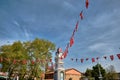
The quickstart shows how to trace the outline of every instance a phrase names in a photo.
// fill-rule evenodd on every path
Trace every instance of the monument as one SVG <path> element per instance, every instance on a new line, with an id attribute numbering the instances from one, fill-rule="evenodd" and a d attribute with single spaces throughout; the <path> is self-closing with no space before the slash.
<path id="1" fill-rule="evenodd" d="M 55 65 L 54 76 L 54 80 L 66 80 L 64 79 L 65 77 L 65 70 L 63 64 L 64 63 L 62 59 L 61 58 L 63 53 L 61 48 L 58 48 L 56 53 L 55 60 Z"/>

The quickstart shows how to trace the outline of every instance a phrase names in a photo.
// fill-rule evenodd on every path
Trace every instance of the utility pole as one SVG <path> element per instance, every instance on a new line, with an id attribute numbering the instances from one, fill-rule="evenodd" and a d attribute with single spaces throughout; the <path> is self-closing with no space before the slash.
<path id="1" fill-rule="evenodd" d="M 64 63 L 62 59 L 61 58 L 61 57 L 63 53 L 61 48 L 58 48 L 56 53 L 55 60 L 55 65 L 54 76 L 54 80 L 66 80 L 64 79 L 65 77 L 65 70 L 63 64 Z"/>

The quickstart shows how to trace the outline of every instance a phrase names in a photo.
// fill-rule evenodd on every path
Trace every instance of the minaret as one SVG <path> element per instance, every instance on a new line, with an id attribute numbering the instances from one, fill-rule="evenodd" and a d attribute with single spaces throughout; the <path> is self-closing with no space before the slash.
<path id="1" fill-rule="evenodd" d="M 58 48 L 56 53 L 55 60 L 55 65 L 54 76 L 54 80 L 66 80 L 64 79 L 65 75 L 65 70 L 63 65 L 63 61 L 62 61 L 61 57 L 63 53 L 62 54 L 62 49 L 60 48 Z"/>

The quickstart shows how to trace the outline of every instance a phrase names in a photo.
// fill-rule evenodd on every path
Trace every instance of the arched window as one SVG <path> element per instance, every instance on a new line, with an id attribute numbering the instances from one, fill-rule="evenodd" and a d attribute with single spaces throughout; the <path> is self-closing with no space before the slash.
<path id="1" fill-rule="evenodd" d="M 69 78 L 69 80 L 72 80 L 72 78 Z"/>

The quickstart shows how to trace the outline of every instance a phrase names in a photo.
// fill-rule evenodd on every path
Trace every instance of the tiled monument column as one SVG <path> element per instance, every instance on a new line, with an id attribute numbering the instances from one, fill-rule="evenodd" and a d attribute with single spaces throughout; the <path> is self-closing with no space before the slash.
<path id="1" fill-rule="evenodd" d="M 60 48 L 58 48 L 56 53 L 55 60 L 55 65 L 54 76 L 54 80 L 66 80 L 64 79 L 65 77 L 65 70 L 63 65 L 63 61 L 62 61 L 61 57 L 63 53 L 62 54 L 62 49 Z"/>

